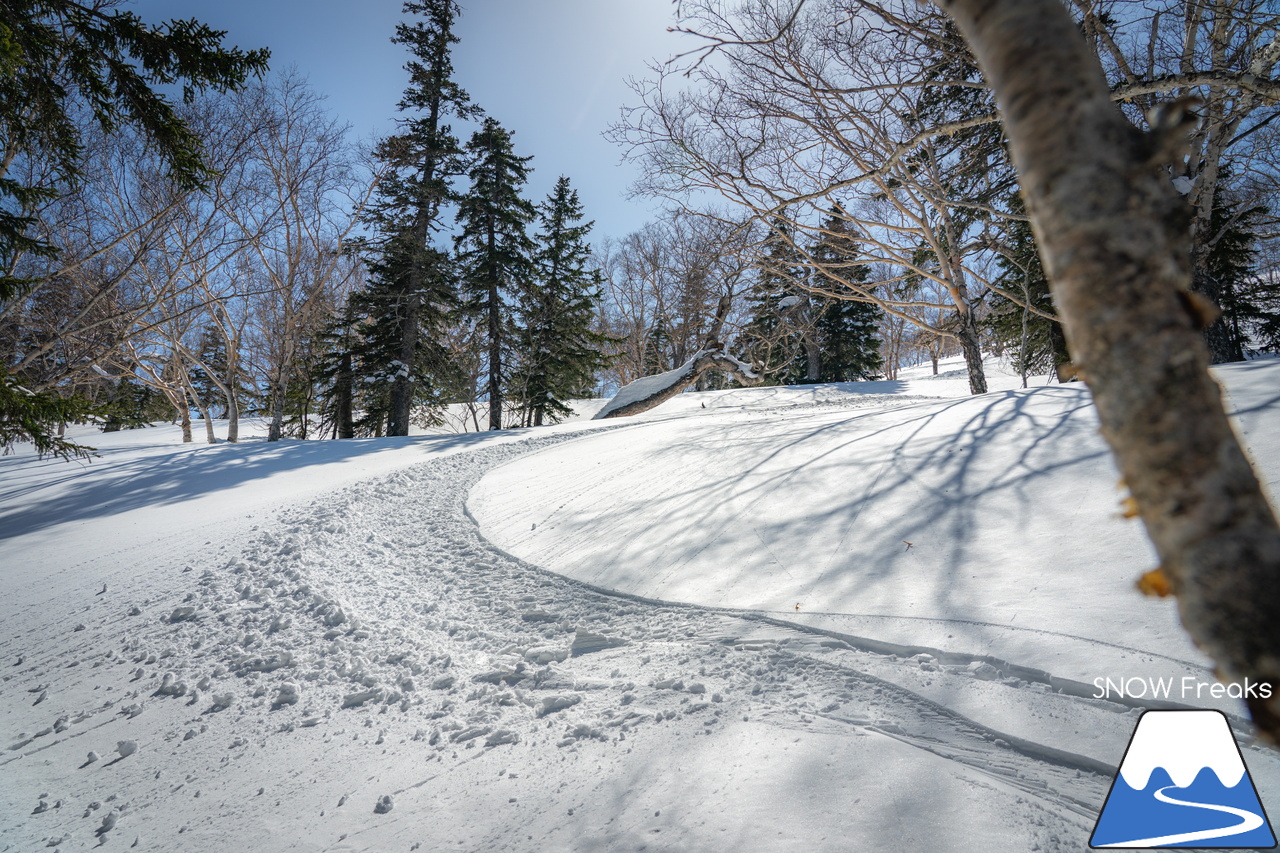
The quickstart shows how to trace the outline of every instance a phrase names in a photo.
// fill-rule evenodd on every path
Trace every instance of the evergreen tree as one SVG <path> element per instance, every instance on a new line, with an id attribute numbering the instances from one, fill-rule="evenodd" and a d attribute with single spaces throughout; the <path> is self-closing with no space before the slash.
<path id="1" fill-rule="evenodd" d="M 176 20 L 157 27 L 145 24 L 134 13 L 57 0 L 8 0 L 0 5 L 0 189 L 0 309 L 7 300 L 20 298 L 32 282 L 14 272 L 20 256 L 55 257 L 59 248 L 30 233 L 30 211 L 39 203 L 58 196 L 58 185 L 72 181 L 79 175 L 83 147 L 81 117 L 87 115 L 107 131 L 124 125 L 138 128 L 170 169 L 175 183 L 185 188 L 198 187 L 211 172 L 202 159 L 199 137 L 179 118 L 169 98 L 152 88 L 181 82 L 185 96 L 202 89 L 225 91 L 240 88 L 251 74 L 260 74 L 266 69 L 269 52 L 222 48 L 222 34 L 194 20 Z M 39 452 L 69 457 L 88 453 L 49 431 L 51 426 L 84 416 L 89 410 L 85 402 L 29 392 L 0 364 L 0 449 L 20 440 L 32 440 Z M 28 184 L 10 174 L 11 167 L 22 160 L 37 161 L 47 168 L 30 170 L 49 178 L 45 184 Z"/>
<path id="2" fill-rule="evenodd" d="M 408 435 L 413 405 L 439 405 L 449 362 L 437 334 L 457 302 L 449 254 L 431 242 L 444 227 L 442 209 L 457 199 L 450 182 L 463 172 L 462 149 L 447 120 L 451 117 L 469 119 L 479 114 L 464 91 L 452 81 L 451 45 L 458 42 L 452 31 L 460 10 L 455 0 L 413 0 L 404 4 L 404 10 L 423 19 L 399 24 L 393 43 L 406 45 L 414 58 L 406 65 L 411 80 L 397 108 L 408 115 L 399 120 L 400 132 L 379 142 L 374 155 L 388 167 L 366 220 L 375 233 L 357 244 L 372 274 L 367 288 L 356 297 L 355 308 L 365 319 L 362 338 L 352 349 L 360 366 L 365 426 L 380 435 L 385 421 L 387 435 Z"/>
<path id="3" fill-rule="evenodd" d="M 991 312 L 984 324 L 988 331 L 1012 357 L 1013 367 L 1025 376 L 1029 373 L 1049 373 L 1070 362 L 1064 334 L 1060 323 L 1029 311 L 996 292 L 991 299 Z M 993 282 L 999 289 L 1022 297 L 1025 302 L 1048 313 L 1056 313 L 1049 285 L 1042 269 L 1038 250 L 1029 222 L 1010 219 L 1005 225 L 1004 250 L 996 261 L 1001 273 Z M 1012 213 L 1021 214 L 1025 212 L 1020 196 L 1013 194 L 1008 204 Z"/>
<path id="4" fill-rule="evenodd" d="M 589 392 L 597 371 L 607 363 L 601 347 L 611 339 L 591 329 L 596 307 L 602 296 L 602 274 L 588 265 L 592 250 L 585 240 L 594 223 L 582 221 L 582 206 L 567 177 L 561 176 L 545 202 L 538 209 L 540 228 L 536 239 L 538 247 L 534 260 L 535 276 L 521 292 L 517 308 L 519 361 L 512 382 L 524 410 L 526 425 L 541 426 L 548 418 L 556 421 L 572 412 L 566 401 Z"/>
<path id="5" fill-rule="evenodd" d="M 225 343 L 221 335 L 212 329 L 206 328 L 201 333 L 197 354 L 199 361 L 187 371 L 193 388 L 199 397 L 212 410 L 216 408 L 218 400 L 222 401 L 222 415 L 226 417 L 227 403 L 225 397 L 215 378 L 226 385 L 230 373 Z M 243 389 L 236 389 L 237 394 Z"/>
<path id="6" fill-rule="evenodd" d="M 504 351 L 510 347 L 513 332 L 510 305 L 522 291 L 530 288 L 534 277 L 533 244 L 524 229 L 535 218 L 535 207 L 518 194 L 527 180 L 529 157 L 519 157 L 513 152 L 511 134 L 490 117 L 473 136 L 466 147 L 474 161 L 468 173 L 471 183 L 468 193 L 459 200 L 458 220 L 462 227 L 456 239 L 465 311 L 477 319 L 488 354 L 486 369 L 490 430 L 502 429 L 502 406 L 507 377 L 504 367 Z"/>
<path id="7" fill-rule="evenodd" d="M 358 337 L 353 301 L 349 298 L 342 312 L 325 325 L 316 336 L 317 357 L 312 365 L 309 378 L 322 390 L 319 396 L 319 410 L 322 434 L 331 431 L 333 438 L 344 439 L 356 437 L 355 409 L 357 364 L 354 349 Z"/>
<path id="8" fill-rule="evenodd" d="M 936 229 L 934 246 L 941 249 L 943 257 L 922 245 L 916 260 L 940 273 L 956 310 L 947 322 L 948 334 L 960 344 L 966 363 L 971 393 L 986 393 L 987 387 L 980 346 L 979 319 L 985 292 L 970 293 L 962 263 L 959 268 L 942 260 L 954 253 L 963 255 L 962 245 L 975 245 L 966 236 L 989 217 L 985 210 L 1017 187 L 1016 176 L 1005 148 L 1001 123 L 983 123 L 935 138 L 906 159 L 910 170 L 926 173 L 937 170 L 917 192 L 935 196 L 931 203 L 946 226 Z M 996 112 L 995 98 L 988 86 L 980 85 L 983 75 L 953 19 L 939 14 L 922 31 L 934 60 L 923 77 L 933 85 L 922 85 L 912 111 L 902 117 L 912 129 L 933 127 Z"/>
<path id="9" fill-rule="evenodd" d="M 1241 361 L 1250 348 L 1275 349 L 1275 331 L 1280 325 L 1280 315 L 1276 301 L 1280 292 L 1275 283 L 1260 278 L 1255 264 L 1257 229 L 1267 210 L 1261 206 L 1245 208 L 1242 204 L 1231 202 L 1221 187 L 1215 199 L 1210 228 L 1219 237 L 1207 253 L 1206 272 L 1214 283 L 1221 315 L 1217 330 L 1217 346 L 1214 356 L 1223 361 Z M 1219 180 L 1230 176 L 1225 166 Z"/>
<path id="10" fill-rule="evenodd" d="M 675 367 L 670 362 L 668 355 L 672 340 L 663 323 L 658 322 L 649 328 L 644 337 L 644 344 L 642 364 L 642 375 L 647 376 L 664 372 Z"/>
<path id="11" fill-rule="evenodd" d="M 802 325 L 809 297 L 796 283 L 803 281 L 804 273 L 798 252 L 792 241 L 790 227 L 783 219 L 775 220 L 764 256 L 759 264 L 759 275 L 747 297 L 751 310 L 751 317 L 739 337 L 742 360 L 757 366 L 759 371 L 769 375 L 767 384 L 794 384 L 797 371 L 802 375 L 805 371 L 806 358 L 798 325 Z"/>
<path id="12" fill-rule="evenodd" d="M 151 422 L 165 419 L 173 409 L 162 394 L 151 387 L 125 377 L 114 387 L 107 402 L 99 408 L 99 414 L 104 418 L 101 428 L 102 432 L 113 432 L 125 429 L 134 429 L 150 426 Z"/>
<path id="13" fill-rule="evenodd" d="M 857 300 L 829 299 L 817 308 L 812 329 L 821 361 L 816 372 L 816 382 L 839 382 L 871 379 L 877 377 L 884 366 L 877 329 L 884 311 L 875 304 Z M 869 269 L 858 261 L 861 252 L 844 219 L 833 214 L 824 221 L 821 235 L 811 251 L 815 264 L 824 270 L 827 277 L 850 283 L 865 283 L 869 276 Z"/>

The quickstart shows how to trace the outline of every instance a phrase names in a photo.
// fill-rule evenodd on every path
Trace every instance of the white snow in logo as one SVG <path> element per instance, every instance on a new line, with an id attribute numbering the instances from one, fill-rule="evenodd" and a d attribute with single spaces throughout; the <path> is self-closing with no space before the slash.
<path id="1" fill-rule="evenodd" d="M 1144 790 L 1155 767 L 1163 767 L 1177 787 L 1183 788 L 1192 784 L 1200 770 L 1206 767 L 1211 768 L 1225 787 L 1235 787 L 1246 772 L 1225 717 L 1215 711 L 1180 711 L 1175 713 L 1146 714 L 1141 719 L 1120 771 L 1125 783 L 1135 790 Z"/>

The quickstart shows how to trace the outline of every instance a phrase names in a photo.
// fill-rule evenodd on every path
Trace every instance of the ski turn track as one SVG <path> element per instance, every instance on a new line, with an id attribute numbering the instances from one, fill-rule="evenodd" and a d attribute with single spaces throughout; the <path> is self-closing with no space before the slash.
<path id="1" fill-rule="evenodd" d="M 469 490 L 489 468 L 566 439 L 560 435 L 447 456 L 283 510 L 248 541 L 173 554 L 173 563 L 114 578 L 109 591 L 73 602 L 74 611 L 17 613 L 4 627 L 0 813 L 0 851 L 107 849 L 316 851 L 523 850 L 1083 850 L 1111 777 L 1105 762 L 1002 734 L 896 682 L 950 675 L 893 655 L 876 654 L 804 629 L 704 607 L 646 602 L 601 591 L 518 561 L 484 541 L 463 505 Z M 1090 714 L 1128 721 L 1127 709 L 1092 703 Z M 1079 706 L 1076 697 L 1037 695 L 1037 701 Z M 1018 688 L 994 684 L 1015 702 Z"/>

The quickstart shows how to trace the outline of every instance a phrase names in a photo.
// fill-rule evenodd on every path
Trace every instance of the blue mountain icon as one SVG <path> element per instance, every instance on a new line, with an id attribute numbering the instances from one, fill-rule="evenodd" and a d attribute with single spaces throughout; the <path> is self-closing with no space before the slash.
<path id="1" fill-rule="evenodd" d="M 1090 847 L 1139 848 L 1194 847 L 1205 849 L 1272 848 L 1277 843 L 1224 713 L 1216 711 L 1187 710 L 1183 711 L 1147 711 L 1140 719 L 1091 838 Z"/>

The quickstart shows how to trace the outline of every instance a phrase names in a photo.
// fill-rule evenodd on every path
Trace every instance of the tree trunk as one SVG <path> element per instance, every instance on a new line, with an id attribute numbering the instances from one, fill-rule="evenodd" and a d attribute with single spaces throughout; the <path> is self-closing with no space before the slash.
<path id="1" fill-rule="evenodd" d="M 238 360 L 239 356 L 238 341 L 233 339 L 228 346 L 228 369 L 226 379 L 226 386 L 222 389 L 226 399 L 226 410 L 228 421 L 227 441 L 235 444 L 238 440 L 239 417 L 240 413 L 237 392 L 239 382 L 238 369 Z"/>
<path id="2" fill-rule="evenodd" d="M 179 407 L 183 443 L 193 443 L 192 427 L 189 407 L 184 400 Z"/>
<path id="3" fill-rule="evenodd" d="M 282 369 L 274 379 L 272 391 L 272 416 L 269 426 L 267 442 L 273 442 L 281 440 L 285 402 L 285 382 Z"/>
<path id="4" fill-rule="evenodd" d="M 354 438 L 355 434 L 353 406 L 353 373 L 351 356 L 349 351 L 344 351 L 341 357 L 334 392 L 336 400 L 335 409 L 335 425 L 336 437 L 340 439 L 347 439 Z"/>
<path id="5" fill-rule="evenodd" d="M 418 337 L 420 305 L 420 298 L 416 292 L 408 296 L 401 328 L 400 347 L 398 371 L 391 388 L 387 436 L 408 436 L 413 394 L 413 383 L 411 377 L 411 365 L 415 364 L 418 345 Z"/>
<path id="6" fill-rule="evenodd" d="M 818 383 L 820 374 L 820 349 L 812 334 L 806 334 L 803 339 L 806 361 L 806 382 L 810 384 Z"/>
<path id="7" fill-rule="evenodd" d="M 488 307 L 489 365 L 488 370 L 489 430 L 500 430 L 502 421 L 501 364 L 501 322 L 498 284 L 495 277 L 490 283 L 488 288 L 489 302 Z"/>
<path id="8" fill-rule="evenodd" d="M 730 373 L 745 385 L 757 385 L 764 381 L 764 377 L 753 372 L 745 364 L 726 354 L 722 349 L 701 351 L 683 365 L 665 373 L 641 378 L 623 387 L 615 396 L 593 419 L 606 419 L 633 415 L 647 411 L 676 396 L 694 384 L 705 371 L 716 367 Z"/>
<path id="9" fill-rule="evenodd" d="M 1048 328 L 1048 334 L 1052 345 L 1054 356 L 1054 374 L 1061 377 L 1066 367 L 1070 364 L 1069 353 L 1061 322 L 1051 322 Z M 1077 379 L 1068 379 L 1065 381 L 1077 381 Z"/>
<path id="10" fill-rule="evenodd" d="M 961 326 L 954 335 L 961 347 L 966 364 L 970 391 L 972 395 L 984 394 L 988 390 L 979 343 L 978 331 L 976 321 L 971 311 L 966 311 L 960 316 Z"/>
<path id="11" fill-rule="evenodd" d="M 211 416 L 211 407 L 201 404 L 200 409 L 205 424 L 206 440 L 208 444 L 216 444 L 217 441 Z"/>
<path id="12" fill-rule="evenodd" d="M 957 21 L 997 96 L 1023 193 L 1073 357 L 1090 386 L 1105 436 L 1161 561 L 1159 575 L 1143 577 L 1152 592 L 1166 584 L 1177 597 L 1183 624 L 1226 681 L 1280 684 L 1280 602 L 1274 593 L 1280 574 L 1280 529 L 1223 411 L 1220 389 L 1208 374 L 1209 354 L 1200 333 L 1208 316 L 1200 297 L 1191 293 L 1187 205 L 1170 184 L 1165 166 L 1180 159 L 1187 118 L 1175 104 L 1150 135 L 1132 126 L 1113 103 L 1100 66 L 1059 0 L 935 0 Z M 1280 733 L 1280 690 L 1270 699 L 1246 699 L 1258 728 L 1274 740 Z"/>
<path id="13" fill-rule="evenodd" d="M 237 377 L 232 373 L 231 380 L 231 391 L 227 396 L 227 408 L 228 426 L 227 441 L 235 444 L 238 440 L 239 411 L 238 400 L 235 391 Z"/>

